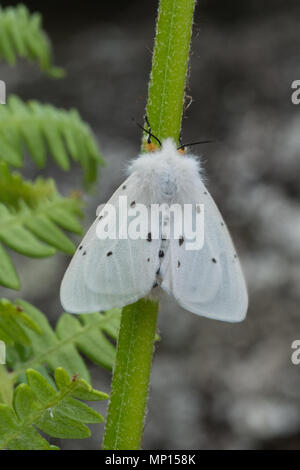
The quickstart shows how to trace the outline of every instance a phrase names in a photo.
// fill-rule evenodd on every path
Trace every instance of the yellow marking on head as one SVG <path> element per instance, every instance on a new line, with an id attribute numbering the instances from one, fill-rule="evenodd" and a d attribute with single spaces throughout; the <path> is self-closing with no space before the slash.
<path id="1" fill-rule="evenodd" d="M 155 152 L 160 148 L 157 145 L 151 142 L 152 143 L 147 143 L 145 144 L 145 148 L 146 152 Z"/>

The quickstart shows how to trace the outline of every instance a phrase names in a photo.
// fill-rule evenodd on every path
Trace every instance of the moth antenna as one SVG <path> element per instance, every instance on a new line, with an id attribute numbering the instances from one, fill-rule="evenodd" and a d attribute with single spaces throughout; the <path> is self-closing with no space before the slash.
<path id="1" fill-rule="evenodd" d="M 216 142 L 213 140 L 202 140 L 204 141 L 199 141 L 183 144 L 180 142 L 181 145 L 176 149 L 179 150 L 183 149 L 188 146 L 198 145 L 199 144 L 212 143 Z"/>
<path id="2" fill-rule="evenodd" d="M 151 128 L 148 118 L 147 113 L 146 115 L 145 113 L 144 118 L 148 127 L 149 134 L 148 135 L 147 143 L 150 144 L 151 144 Z"/>
<path id="3" fill-rule="evenodd" d="M 161 147 L 162 146 L 161 141 L 153 134 L 148 130 L 144 128 L 141 124 L 137 123 L 136 123 L 143 131 L 149 135 L 148 139 L 148 143 L 151 143 L 151 138 L 149 142 L 149 138 L 153 137 L 158 143 Z"/>
<path id="4" fill-rule="evenodd" d="M 149 130 L 151 133 L 151 128 L 147 114 L 145 114 L 144 117 L 145 120 Z"/>
<path id="5" fill-rule="evenodd" d="M 161 143 L 160 141 L 157 137 L 152 134 L 152 132 L 149 120 L 147 114 L 146 115 L 145 113 L 144 118 L 148 127 L 149 132 L 148 143 L 151 143 L 151 136 L 155 138 L 160 145 L 161 147 Z"/>

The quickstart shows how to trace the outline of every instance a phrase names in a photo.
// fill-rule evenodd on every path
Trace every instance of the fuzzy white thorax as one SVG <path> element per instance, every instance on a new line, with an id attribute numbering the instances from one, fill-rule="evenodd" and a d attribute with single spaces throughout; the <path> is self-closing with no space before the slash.
<path id="1" fill-rule="evenodd" d="M 184 203 L 196 201 L 199 194 L 199 182 L 203 181 L 200 162 L 193 155 L 180 153 L 172 139 L 167 139 L 162 143 L 162 148 L 153 153 L 142 154 L 136 159 L 131 162 L 128 169 L 129 174 L 135 173 L 138 179 L 140 187 L 151 191 L 151 198 L 152 202 L 173 202 Z"/>

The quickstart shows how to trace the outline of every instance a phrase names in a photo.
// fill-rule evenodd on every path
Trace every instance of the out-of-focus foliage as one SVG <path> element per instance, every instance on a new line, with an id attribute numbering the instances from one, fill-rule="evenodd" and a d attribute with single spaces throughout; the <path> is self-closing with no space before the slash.
<path id="1" fill-rule="evenodd" d="M 70 167 L 70 158 L 79 163 L 84 171 L 84 182 L 87 187 L 96 181 L 98 166 L 104 164 L 96 143 L 89 126 L 83 122 L 77 111 L 73 109 L 69 111 L 58 109 L 48 104 L 41 104 L 35 101 L 24 102 L 15 96 L 10 96 L 6 105 L 0 106 L 0 161 L 6 162 L 10 165 L 19 168 L 23 166 L 24 160 L 24 152 L 25 146 L 38 168 L 43 168 L 46 163 L 48 151 L 57 163 L 66 172 Z"/>
<path id="2" fill-rule="evenodd" d="M 16 63 L 17 58 L 24 58 L 38 63 L 40 68 L 51 77 L 58 78 L 62 77 L 64 73 L 63 69 L 56 67 L 52 65 L 52 46 L 45 32 L 43 31 L 41 23 L 42 23 L 41 15 L 38 13 L 31 14 L 25 6 L 21 4 L 14 8 L 10 7 L 4 8 L 0 8 L 0 58 L 12 65 Z"/>
<path id="3" fill-rule="evenodd" d="M 18 343 L 24 345 L 30 345 L 30 340 L 23 326 L 25 326 L 37 334 L 41 334 L 41 330 L 37 323 L 27 314 L 23 310 L 21 306 L 12 304 L 11 302 L 6 299 L 0 299 L 0 340 L 4 341 L 7 344 L 11 344 Z"/>
<path id="4" fill-rule="evenodd" d="M 114 342 L 119 324 L 120 310 L 115 310 L 104 314 L 96 313 L 75 318 L 67 314 L 61 316 L 55 330 L 51 328 L 46 316 L 27 302 L 0 299 L 0 340 L 5 342 L 5 365 L 0 363 L 0 449 L 56 449 L 39 432 L 57 438 L 84 438 L 90 436 L 90 430 L 84 423 L 97 423 L 103 421 L 103 416 L 79 400 L 100 400 L 108 398 L 106 394 L 93 389 L 90 384 L 90 374 L 82 358 L 81 352 L 95 363 L 107 368 L 112 369 L 115 352 Z M 66 111 L 32 101 L 25 103 L 16 96 L 10 96 L 6 105 L 0 105 L 0 285 L 17 290 L 20 286 L 19 277 L 6 248 L 26 256 L 37 258 L 51 256 L 58 250 L 72 255 L 76 247 L 63 230 L 80 235 L 82 230 L 78 219 L 82 214 L 82 203 L 77 191 L 68 197 L 61 196 L 57 190 L 54 180 L 39 177 L 34 182 L 25 180 L 21 174 L 12 172 L 11 167 L 24 168 L 24 154 L 29 154 L 39 169 L 45 168 L 48 153 L 64 171 L 69 170 L 71 160 L 80 164 L 83 170 L 85 187 L 89 188 L 96 182 L 98 166 L 104 163 L 90 128 L 81 118 L 76 110 Z M 52 77 L 62 77 L 64 71 L 52 65 L 50 42 L 41 27 L 41 16 L 37 13 L 31 14 L 25 6 L 20 5 L 15 8 L 0 8 L 0 57 L 13 66 L 20 57 L 37 62 L 42 70 Z"/>
<path id="5" fill-rule="evenodd" d="M 68 197 L 61 197 L 57 191 L 54 181 L 50 179 L 46 180 L 39 178 L 33 183 L 22 179 L 21 175 L 11 172 L 3 162 L 0 166 L 0 241 L 13 250 L 24 255 L 37 258 L 51 256 L 58 250 L 72 254 L 75 248 L 73 242 L 63 233 L 62 228 L 71 232 L 81 234 L 81 227 L 77 219 L 81 214 L 81 202 L 76 195 Z M 20 285 L 18 276 L 10 258 L 1 243 L 0 245 L 0 284 L 9 288 L 18 289 Z"/>

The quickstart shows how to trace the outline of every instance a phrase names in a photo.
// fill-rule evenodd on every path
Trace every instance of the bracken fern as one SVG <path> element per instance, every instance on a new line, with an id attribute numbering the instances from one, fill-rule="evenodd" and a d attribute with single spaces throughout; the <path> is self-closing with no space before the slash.
<path id="1" fill-rule="evenodd" d="M 83 423 L 96 423 L 101 422 L 105 419 L 99 413 L 80 401 L 81 399 L 88 400 L 101 400 L 109 398 L 106 394 L 93 389 L 87 382 L 75 376 L 71 379 L 63 368 L 57 368 L 55 372 L 55 383 L 52 387 L 40 373 L 33 369 L 28 369 L 26 373 L 27 383 L 20 384 L 15 390 L 12 405 L 0 404 L 0 449 L 21 450 L 53 450 L 59 448 L 49 444 L 47 440 L 39 434 L 38 430 L 50 436 L 58 438 L 74 438 L 78 439 L 90 437 L 90 429 Z"/>
<path id="2" fill-rule="evenodd" d="M 4 8 L 0 8 L 0 58 L 5 60 L 11 65 L 15 64 L 18 57 L 27 59 L 38 63 L 41 69 L 50 76 L 56 78 L 61 78 L 64 74 L 63 69 L 52 66 L 52 49 L 51 44 L 46 34 L 42 29 L 41 24 L 41 15 L 37 13 L 30 14 L 25 5 L 19 5 L 15 8 L 10 7 Z"/>
<path id="3" fill-rule="evenodd" d="M 78 221 L 81 211 L 82 204 L 76 195 L 65 197 L 60 196 L 56 189 L 55 183 L 52 179 L 46 180 L 39 178 L 33 183 L 23 180 L 19 174 L 12 173 L 3 162 L 0 166 L 0 242 L 18 253 L 28 256 L 38 258 L 51 256 L 58 250 L 70 254 L 74 252 L 75 247 L 72 241 L 63 233 L 62 228 L 74 233 L 81 234 L 81 227 Z M 3 245 L 0 244 L 0 284 L 17 290 L 20 285 L 16 271 Z"/>
<path id="4" fill-rule="evenodd" d="M 54 107 L 48 104 L 44 105 L 34 101 L 25 103 L 15 96 L 10 96 L 6 105 L 0 107 L 0 160 L 4 161 L 10 165 L 19 168 L 23 166 L 25 145 L 38 168 L 45 168 L 48 150 L 60 168 L 66 171 L 70 169 L 70 157 L 81 165 L 84 171 L 84 183 L 88 186 L 95 182 L 97 178 L 97 167 L 104 164 L 89 126 L 83 122 L 76 110 L 65 111 Z"/>
<path id="5" fill-rule="evenodd" d="M 81 353 L 95 363 L 108 369 L 112 368 L 115 355 L 114 341 L 117 335 L 120 315 L 119 310 L 76 317 L 66 314 L 61 316 L 54 331 L 50 325 L 45 315 L 30 304 L 22 300 L 14 302 L 0 297 L 0 340 L 6 342 L 6 365 L 0 365 L 0 449 L 59 449 L 47 441 L 39 432 L 57 438 L 84 438 L 90 436 L 90 429 L 84 424 L 103 422 L 103 416 L 79 400 L 105 400 L 107 395 L 92 388 L 90 375 Z M 12 167 L 22 169 L 24 164 L 24 155 L 29 154 L 39 169 L 45 168 L 48 153 L 64 171 L 69 170 L 71 160 L 80 164 L 84 173 L 84 184 L 87 189 L 97 180 L 97 168 L 104 163 L 90 128 L 81 118 L 76 110 L 67 111 L 33 101 L 26 103 L 16 96 L 10 96 L 6 105 L 0 105 L 0 285 L 13 289 L 20 289 L 19 277 L 8 252 L 7 248 L 23 255 L 36 258 L 51 256 L 58 250 L 72 255 L 75 248 L 73 241 L 65 234 L 64 230 L 76 234 L 81 234 L 82 201 L 77 190 L 67 198 L 60 195 L 53 179 L 38 178 L 34 181 L 28 181 L 19 173 L 12 171 Z M 0 8 L 0 58 L 13 65 L 19 57 L 37 62 L 42 70 L 52 77 L 61 77 L 64 71 L 52 65 L 52 50 L 50 41 L 41 26 L 41 17 L 38 13 L 30 14 L 25 6 L 20 5 L 15 8 Z"/>

